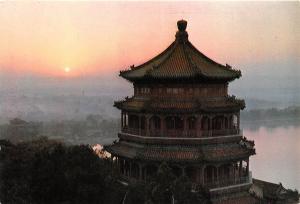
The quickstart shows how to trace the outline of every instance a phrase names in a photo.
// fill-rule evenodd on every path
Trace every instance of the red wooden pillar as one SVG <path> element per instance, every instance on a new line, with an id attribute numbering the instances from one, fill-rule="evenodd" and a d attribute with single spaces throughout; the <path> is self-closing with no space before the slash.
<path id="1" fill-rule="evenodd" d="M 236 168 L 236 163 L 234 163 L 233 166 L 232 171 L 233 177 L 233 181 L 235 184 L 236 178 L 236 170 L 235 172 Z"/>
<path id="2" fill-rule="evenodd" d="M 248 177 L 249 175 L 249 159 L 247 159 L 247 170 L 246 168 L 247 171 L 246 173 Z"/>
<path id="3" fill-rule="evenodd" d="M 124 122 L 123 123 L 124 127 L 127 127 L 127 121 L 128 117 L 126 111 L 124 114 L 123 112 L 123 116 Z"/>
<path id="4" fill-rule="evenodd" d="M 198 115 L 197 114 L 196 121 L 196 135 L 197 137 L 201 137 L 201 124 L 202 116 Z"/>
<path id="5" fill-rule="evenodd" d="M 129 177 L 132 177 L 132 162 L 130 160 L 129 165 Z"/>
<path id="6" fill-rule="evenodd" d="M 138 132 L 141 137 L 141 117 L 143 116 L 139 115 L 138 116 Z"/>
<path id="7" fill-rule="evenodd" d="M 205 170 L 206 166 L 204 165 L 203 164 L 201 172 L 202 176 L 202 183 L 204 186 L 205 182 Z"/>
<path id="8" fill-rule="evenodd" d="M 145 135 L 148 136 L 149 136 L 149 125 L 150 119 L 149 115 L 146 115 L 145 120 Z"/>
<path id="9" fill-rule="evenodd" d="M 139 180 L 142 181 L 143 177 L 142 173 L 143 171 L 142 172 L 143 168 L 143 165 L 139 163 L 138 165 L 139 167 Z"/>
<path id="10" fill-rule="evenodd" d="M 183 117 L 180 118 L 183 120 L 183 135 L 181 136 L 186 137 L 188 136 L 188 130 L 189 132 L 187 120 L 188 117 L 187 116 L 183 116 Z"/>
<path id="11" fill-rule="evenodd" d="M 242 161 L 240 161 L 239 164 L 239 180 L 242 176 Z"/>
<path id="12" fill-rule="evenodd" d="M 209 136 L 212 136 L 213 128 L 213 116 L 209 116 L 209 129 L 208 127 L 209 132 Z"/>
<path id="13" fill-rule="evenodd" d="M 121 111 L 121 129 L 123 129 L 123 111 Z"/>
<path id="14" fill-rule="evenodd" d="M 184 166 L 181 167 L 182 175 L 182 176 L 186 176 L 186 167 Z"/>
<path id="15" fill-rule="evenodd" d="M 164 117 L 160 117 L 161 127 L 161 135 L 160 136 L 162 137 L 166 135 L 164 135 L 165 133 L 165 126 Z"/>
<path id="16" fill-rule="evenodd" d="M 218 186 L 220 182 L 219 181 L 219 166 L 216 166 L 216 182 L 215 182 Z"/>
<path id="17" fill-rule="evenodd" d="M 240 111 L 237 115 L 237 128 L 239 131 L 240 127 Z"/>

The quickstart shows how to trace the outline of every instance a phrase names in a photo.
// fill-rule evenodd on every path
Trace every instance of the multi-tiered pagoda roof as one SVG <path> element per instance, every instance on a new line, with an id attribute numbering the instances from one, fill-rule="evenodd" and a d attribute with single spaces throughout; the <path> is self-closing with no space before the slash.
<path id="1" fill-rule="evenodd" d="M 222 192 L 225 187 L 243 193 L 251 187 L 251 172 L 249 172 L 249 157 L 255 153 L 254 142 L 244 138 L 240 129 L 240 110 L 245 107 L 245 102 L 232 96 L 228 95 L 228 83 L 241 76 L 241 72 L 232 68 L 228 65 L 222 65 L 209 58 L 199 51 L 189 42 L 186 30 L 187 22 L 183 20 L 177 22 L 178 29 L 174 42 L 164 51 L 152 59 L 138 66 L 132 66 L 129 70 L 121 71 L 119 75 L 133 83 L 134 93 L 132 97 L 126 97 L 123 101 L 115 101 L 115 106 L 121 110 L 121 130 L 118 135 L 119 139 L 111 145 L 105 146 L 106 151 L 110 152 L 124 180 L 131 181 L 139 180 L 147 182 L 156 173 L 160 163 L 167 162 L 176 176 L 188 176 L 193 185 L 207 188 L 217 200 L 232 197 L 229 191 Z M 233 199 L 241 199 L 236 194 Z"/>
<path id="2" fill-rule="evenodd" d="M 192 44 L 188 39 L 188 34 L 185 30 L 186 28 L 187 22 L 183 20 L 178 21 L 178 26 L 179 30 L 176 34 L 176 38 L 174 42 L 165 50 L 161 53 L 152 59 L 136 67 L 132 66 L 129 70 L 121 71 L 119 75 L 128 80 L 133 82 L 142 80 L 153 79 L 157 80 L 164 79 L 164 80 L 169 79 L 169 80 L 180 79 L 210 80 L 214 80 L 231 81 L 241 76 L 241 71 L 232 69 L 229 65 L 223 65 L 218 63 L 206 56 L 197 49 Z"/>
<path id="3" fill-rule="evenodd" d="M 238 99 L 234 97 L 211 98 L 207 99 L 189 99 L 181 98 L 169 100 L 161 98 L 157 98 L 153 99 L 149 98 L 136 98 L 132 97 L 125 100 L 115 102 L 115 106 L 120 109 L 129 111 L 140 112 L 172 112 L 176 111 L 178 113 L 185 112 L 189 112 L 193 113 L 198 112 L 214 112 L 230 110 L 230 111 L 243 109 L 245 108 L 245 104 L 244 100 Z"/>
<path id="4" fill-rule="evenodd" d="M 195 163 L 204 162 L 217 162 L 221 161 L 223 162 L 235 160 L 242 159 L 251 155 L 255 154 L 254 143 L 250 141 L 244 141 L 244 143 L 240 143 L 240 138 L 236 138 L 236 142 L 227 142 L 220 144 L 213 143 L 209 144 L 195 145 L 184 145 L 182 144 L 172 145 L 136 143 L 134 144 L 126 141 L 120 142 L 114 145 L 113 148 L 108 147 L 107 150 L 111 153 L 118 156 L 125 157 L 136 160 L 158 161 L 159 162 L 165 161 L 166 162 L 174 161 L 181 162 L 191 162 Z"/>
<path id="5" fill-rule="evenodd" d="M 253 185 L 252 191 L 259 196 L 266 183 L 256 182 L 260 185 L 253 184 L 251 171 L 249 171 L 249 157 L 255 154 L 254 141 L 249 141 L 243 136 L 243 132 L 240 128 L 240 110 L 245 108 L 245 102 L 227 94 L 229 82 L 240 77 L 242 73 L 228 65 L 219 64 L 206 56 L 198 50 L 189 42 L 186 30 L 187 22 L 183 20 L 177 22 L 178 29 L 175 41 L 164 51 L 152 59 L 136 67 L 132 66 L 129 70 L 119 72 L 120 76 L 133 83 L 134 93 L 132 97 L 127 97 L 123 100 L 115 102 L 115 106 L 121 110 L 121 130 L 118 134 L 118 139 L 113 144 L 105 146 L 105 150 L 111 153 L 112 161 L 119 171 L 121 180 L 127 182 L 148 182 L 152 180 L 162 162 L 166 162 L 176 177 L 187 176 L 193 184 L 193 191 L 204 188 L 210 193 L 210 199 L 213 204 L 231 204 L 236 203 L 251 204 L 255 202 L 249 193 L 249 189 Z"/>

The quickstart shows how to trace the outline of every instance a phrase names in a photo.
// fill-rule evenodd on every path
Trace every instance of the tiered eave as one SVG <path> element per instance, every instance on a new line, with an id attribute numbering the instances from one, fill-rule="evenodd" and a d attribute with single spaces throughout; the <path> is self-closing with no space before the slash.
<path id="1" fill-rule="evenodd" d="M 188 40 L 188 36 L 185 30 L 183 30 L 176 34 L 176 39 L 168 48 L 158 55 L 150 60 L 136 67 L 132 66 L 129 70 L 125 70 L 120 72 L 120 76 L 128 80 L 133 82 L 149 80 L 160 80 L 162 79 L 167 80 L 186 79 L 200 81 L 231 81 L 237 78 L 241 77 L 241 71 L 233 69 L 228 65 L 225 66 L 216 62 L 205 55 L 192 45 L 192 43 Z"/>

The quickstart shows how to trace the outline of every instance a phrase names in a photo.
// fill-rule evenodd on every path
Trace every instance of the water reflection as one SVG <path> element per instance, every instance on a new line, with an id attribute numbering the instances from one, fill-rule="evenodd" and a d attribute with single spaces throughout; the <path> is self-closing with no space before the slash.
<path id="1" fill-rule="evenodd" d="M 277 183 L 282 182 L 284 186 L 290 188 L 294 189 L 295 188 L 300 189 L 300 126 L 294 126 L 288 125 L 285 127 L 283 126 L 271 128 L 270 126 L 264 127 L 258 127 L 250 126 L 244 127 L 244 134 L 248 139 L 255 140 L 255 144 L 257 155 L 252 156 L 250 160 L 250 167 L 253 173 L 253 177 L 264 180 Z"/>

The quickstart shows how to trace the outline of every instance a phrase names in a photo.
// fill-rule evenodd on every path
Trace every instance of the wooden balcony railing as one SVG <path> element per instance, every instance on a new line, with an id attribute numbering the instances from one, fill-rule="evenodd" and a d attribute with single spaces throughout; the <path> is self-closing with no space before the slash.
<path id="1" fill-rule="evenodd" d="M 236 185 L 243 184 L 251 183 L 251 176 L 245 176 L 243 177 L 234 178 L 230 179 L 228 178 L 222 179 L 218 179 L 218 180 L 213 182 L 211 181 L 205 181 L 203 185 L 201 185 L 208 189 L 221 188 L 223 187 Z M 197 187 L 196 185 L 195 187 Z"/>
<path id="2" fill-rule="evenodd" d="M 238 129 L 234 129 L 214 130 L 198 130 L 200 131 L 194 130 L 188 130 L 176 129 L 168 130 L 152 129 L 148 130 L 148 134 L 145 129 L 137 129 L 125 127 L 122 130 L 123 133 L 126 133 L 136 135 L 154 137 L 186 137 L 190 138 L 205 137 L 213 137 L 220 136 L 233 135 L 237 135 L 242 134 L 242 130 Z"/>
<path id="3" fill-rule="evenodd" d="M 153 130 L 149 130 L 149 136 L 157 137 L 161 137 L 162 133 L 162 131 L 158 129 L 151 129 Z"/>
<path id="4" fill-rule="evenodd" d="M 141 129 L 129 128 L 125 127 L 127 128 L 123 128 L 122 131 L 122 132 L 131 134 L 136 135 L 146 136 L 146 131 Z"/>
<path id="5" fill-rule="evenodd" d="M 205 137 L 216 136 L 229 135 L 233 135 L 242 134 L 242 130 L 238 129 L 225 129 L 223 130 L 208 130 L 202 131 L 200 132 L 201 136 L 207 136 Z"/>

